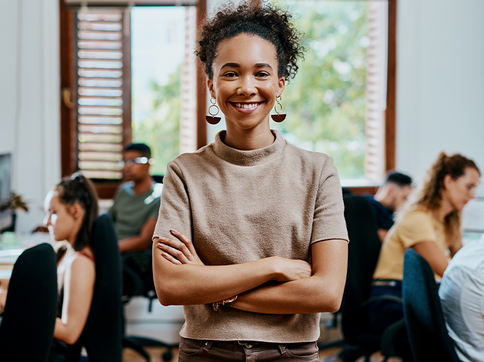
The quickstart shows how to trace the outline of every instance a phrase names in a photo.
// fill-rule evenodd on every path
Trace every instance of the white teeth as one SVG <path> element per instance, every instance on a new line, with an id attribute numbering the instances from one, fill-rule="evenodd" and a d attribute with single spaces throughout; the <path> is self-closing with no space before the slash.
<path id="1" fill-rule="evenodd" d="M 257 107 L 258 103 L 246 104 L 248 103 L 235 103 L 235 105 L 237 108 L 252 109 L 256 107 Z"/>

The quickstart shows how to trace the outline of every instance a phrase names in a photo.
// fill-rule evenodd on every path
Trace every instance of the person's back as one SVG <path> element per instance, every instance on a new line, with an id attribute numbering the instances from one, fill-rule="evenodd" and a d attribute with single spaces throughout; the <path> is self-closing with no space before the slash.
<path id="1" fill-rule="evenodd" d="M 454 257 L 450 262 L 444 274 L 439 291 L 447 327 L 450 336 L 453 340 L 456 351 L 461 361 L 477 362 L 484 360 L 484 235 L 480 240 L 464 246 Z"/>

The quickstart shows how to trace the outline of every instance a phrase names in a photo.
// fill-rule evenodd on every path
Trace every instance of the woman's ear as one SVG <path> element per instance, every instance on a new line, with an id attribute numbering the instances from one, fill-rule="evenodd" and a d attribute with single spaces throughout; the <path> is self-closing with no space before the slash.
<path id="1" fill-rule="evenodd" d="M 278 82 L 278 84 L 277 97 L 281 96 L 285 88 L 285 77 L 281 77 Z"/>
<path id="2" fill-rule="evenodd" d="M 450 174 L 448 174 L 444 176 L 443 184 L 445 189 L 448 190 L 451 185 L 452 185 L 454 181 Z"/>
<path id="3" fill-rule="evenodd" d="M 214 89 L 214 84 L 212 79 L 207 79 L 207 86 L 210 94 L 212 98 L 216 98 L 216 95 Z"/>
<path id="4" fill-rule="evenodd" d="M 74 218 L 75 219 L 83 218 L 85 213 L 84 210 L 79 203 L 76 202 L 69 207 L 69 212 Z"/>

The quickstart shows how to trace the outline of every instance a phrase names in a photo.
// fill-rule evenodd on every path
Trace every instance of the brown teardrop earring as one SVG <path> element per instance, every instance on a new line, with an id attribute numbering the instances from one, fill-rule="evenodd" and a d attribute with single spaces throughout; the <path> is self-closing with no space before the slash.
<path id="1" fill-rule="evenodd" d="M 208 113 L 211 115 L 206 115 L 206 121 L 210 124 L 214 125 L 219 123 L 221 119 L 221 117 L 215 117 L 219 112 L 219 108 L 216 103 L 216 101 L 215 99 L 211 97 L 210 100 L 211 104 L 208 110 Z M 214 114 L 213 115 L 211 111 L 212 107 L 215 107 L 216 109 L 216 113 Z"/>
<path id="2" fill-rule="evenodd" d="M 271 115 L 271 117 L 274 121 L 279 123 L 284 121 L 286 117 L 286 114 L 279 114 L 281 113 L 278 113 L 282 111 L 282 104 L 280 103 L 281 97 L 282 96 L 277 96 L 276 99 L 276 103 L 274 107 L 274 111 L 278 114 L 274 115 Z M 278 105 L 280 107 L 279 111 L 277 109 Z"/>

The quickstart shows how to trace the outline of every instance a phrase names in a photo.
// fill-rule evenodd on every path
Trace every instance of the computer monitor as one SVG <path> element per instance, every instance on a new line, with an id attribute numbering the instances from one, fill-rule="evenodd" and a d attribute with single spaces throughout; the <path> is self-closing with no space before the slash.
<path id="1" fill-rule="evenodd" d="M 12 215 L 11 210 L 7 208 L 9 201 L 12 189 L 11 190 L 12 176 L 12 166 L 11 153 L 5 154 L 0 154 L 0 232 L 8 228 L 12 225 Z"/>

